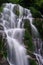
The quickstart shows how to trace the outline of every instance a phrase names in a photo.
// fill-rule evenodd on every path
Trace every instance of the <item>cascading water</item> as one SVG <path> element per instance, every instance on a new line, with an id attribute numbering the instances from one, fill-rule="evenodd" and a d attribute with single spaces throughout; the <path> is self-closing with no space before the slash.
<path id="1" fill-rule="evenodd" d="M 26 51 L 25 47 L 23 43 L 23 36 L 25 31 L 24 26 L 24 21 L 22 21 L 26 19 L 30 20 L 31 29 L 32 31 L 32 35 L 36 36 L 35 37 L 39 36 L 39 34 L 36 27 L 32 24 L 33 18 L 32 19 L 32 15 L 30 11 L 30 10 L 27 9 L 20 6 L 21 5 L 16 4 L 6 3 L 4 9 L 3 8 L 2 18 L 3 22 L 4 30 L 7 36 L 7 52 L 8 54 L 7 59 L 10 65 L 30 65 L 28 63 L 27 54 L 26 56 Z M 36 50 L 35 48 L 35 53 L 34 53 L 39 63 L 39 65 L 42 65 L 43 63 L 43 59 L 40 53 L 40 51 L 42 47 L 42 42 L 41 44 L 37 43 L 35 43 L 36 41 L 35 39 L 35 42 L 33 37 L 33 41 L 35 44 Z M 40 46 L 41 46 L 41 47 L 40 48 Z"/>
<path id="2" fill-rule="evenodd" d="M 32 21 L 33 17 L 30 22 L 32 35 L 33 39 L 33 42 L 35 46 L 34 56 L 35 54 L 37 61 L 38 59 L 38 65 L 43 65 L 43 52 L 41 55 L 41 53 L 43 49 L 42 46 L 43 48 L 43 42 L 40 37 L 39 33 L 37 29 L 33 24 L 33 19 Z"/>
<path id="3" fill-rule="evenodd" d="M 24 24 L 23 19 L 28 18 L 30 15 L 30 10 L 24 8 L 19 5 L 15 4 L 7 3 L 4 8 L 3 10 L 2 17 L 3 22 L 4 30 L 7 36 L 7 52 L 8 54 L 7 59 L 10 65 L 28 65 L 28 59 L 27 61 L 26 51 L 25 47 L 23 43 L 23 37 L 25 29 L 23 28 Z M 19 15 L 15 14 L 15 12 L 20 14 Z M 24 12 L 24 16 L 23 14 Z M 19 12 L 18 13 L 18 11 L 19 11 Z M 27 13 L 26 14 L 26 12 L 27 12 Z M 28 13 L 29 13 L 29 14 L 28 15 Z"/>

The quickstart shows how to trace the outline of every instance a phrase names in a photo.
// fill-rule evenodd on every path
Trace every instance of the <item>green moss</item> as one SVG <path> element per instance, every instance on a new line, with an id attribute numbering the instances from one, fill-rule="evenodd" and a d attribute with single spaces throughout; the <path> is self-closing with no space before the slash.
<path id="1" fill-rule="evenodd" d="M 19 15 L 19 10 L 16 10 L 15 13 L 18 17 Z"/>
<path id="2" fill-rule="evenodd" d="M 34 45 L 32 41 L 32 38 L 31 29 L 30 25 L 29 20 L 25 20 L 24 26 L 25 30 L 26 28 L 24 38 L 24 43 L 27 47 L 28 50 L 33 51 L 34 51 Z"/>
<path id="3" fill-rule="evenodd" d="M 31 51 L 34 51 L 34 44 L 32 42 L 32 37 L 29 32 L 28 33 L 26 29 L 24 38 L 25 40 L 24 41 L 25 45 L 29 48 L 26 48 Z"/>
<path id="4" fill-rule="evenodd" d="M 37 65 L 37 64 L 34 60 L 30 60 L 30 65 Z"/>
<path id="5" fill-rule="evenodd" d="M 19 15 L 20 14 L 18 5 L 14 7 L 13 11 L 18 17 Z"/>
<path id="6" fill-rule="evenodd" d="M 30 21 L 27 19 L 25 19 L 24 22 L 24 28 L 29 31 L 30 35 L 31 33 Z"/>

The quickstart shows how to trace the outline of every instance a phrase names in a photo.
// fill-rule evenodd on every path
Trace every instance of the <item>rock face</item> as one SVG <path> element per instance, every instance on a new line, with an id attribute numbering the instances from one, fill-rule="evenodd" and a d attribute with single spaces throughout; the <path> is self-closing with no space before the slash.
<path id="1" fill-rule="evenodd" d="M 0 13 L 0 65 L 9 65 L 9 64 L 5 57 L 3 57 L 3 53 L 2 53 L 3 51 L 2 49 L 3 49 L 3 46 L 5 45 L 6 42 L 6 35 L 4 31 L 4 27 L 3 27 L 3 21 L 1 20 L 1 17 L 2 17 Z M 4 45 L 3 45 L 4 44 Z M 2 45 L 3 45 L 3 46 Z M 1 46 L 2 46 L 2 47 Z"/>

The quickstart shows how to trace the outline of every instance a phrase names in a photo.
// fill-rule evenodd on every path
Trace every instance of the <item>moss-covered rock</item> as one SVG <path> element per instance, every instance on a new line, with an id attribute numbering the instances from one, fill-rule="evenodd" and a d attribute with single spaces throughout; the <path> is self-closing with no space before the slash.
<path id="1" fill-rule="evenodd" d="M 20 13 L 19 10 L 19 5 L 15 5 L 13 9 L 13 11 L 18 17 Z"/>
<path id="2" fill-rule="evenodd" d="M 24 38 L 24 43 L 27 47 L 28 50 L 33 51 L 34 51 L 34 45 L 32 41 L 32 37 L 30 24 L 29 20 L 25 19 L 27 20 L 23 20 L 25 21 L 24 26 L 25 30 L 26 28 Z"/>

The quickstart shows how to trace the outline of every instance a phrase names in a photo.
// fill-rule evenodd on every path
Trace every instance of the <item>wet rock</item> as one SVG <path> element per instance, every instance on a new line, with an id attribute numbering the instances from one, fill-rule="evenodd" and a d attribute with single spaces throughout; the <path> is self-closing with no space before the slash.
<path id="1" fill-rule="evenodd" d="M 4 58 L 0 59 L 0 65 L 9 65 L 8 61 L 3 57 Z"/>
<path id="2" fill-rule="evenodd" d="M 4 28 L 2 24 L 0 22 L 0 30 L 4 30 Z"/>
<path id="3" fill-rule="evenodd" d="M 2 18 L 2 14 L 0 12 L 0 18 Z"/>
<path id="4" fill-rule="evenodd" d="M 15 5 L 17 6 L 14 6 L 13 11 L 17 16 L 19 16 L 19 12 L 20 14 L 19 9 L 19 5 Z"/>
<path id="5" fill-rule="evenodd" d="M 23 16 L 27 16 L 28 14 L 28 12 L 24 7 L 23 12 Z"/>
<path id="6" fill-rule="evenodd" d="M 3 22 L 0 18 L 0 24 L 3 23 Z"/>

